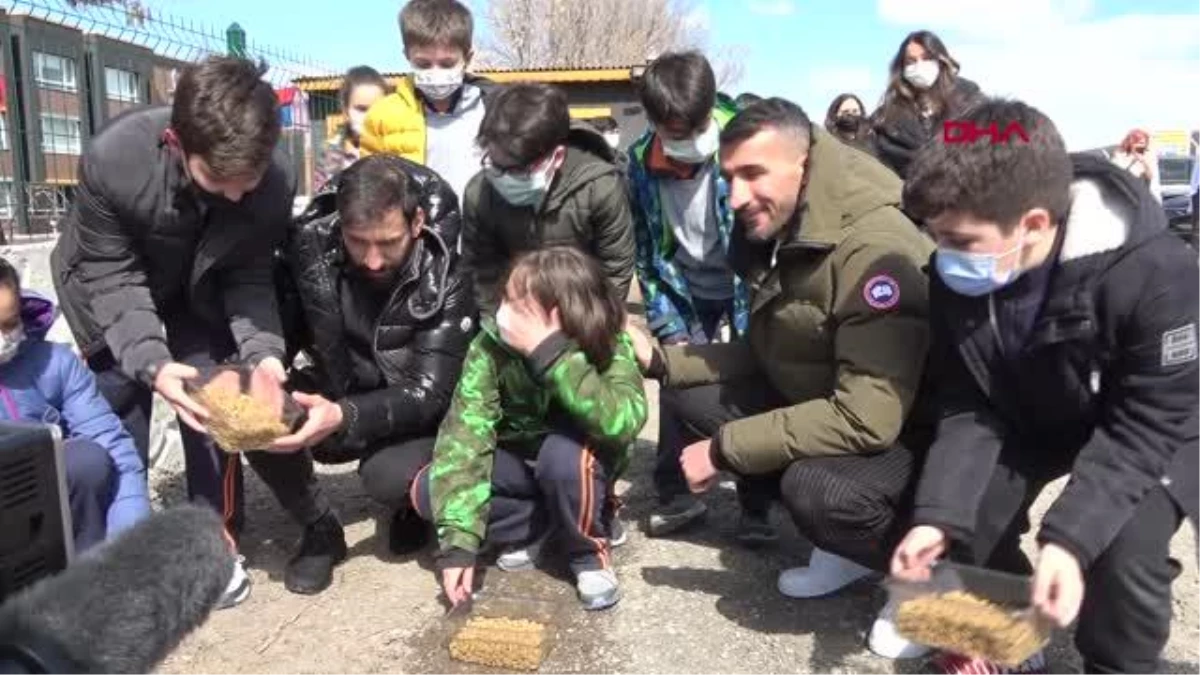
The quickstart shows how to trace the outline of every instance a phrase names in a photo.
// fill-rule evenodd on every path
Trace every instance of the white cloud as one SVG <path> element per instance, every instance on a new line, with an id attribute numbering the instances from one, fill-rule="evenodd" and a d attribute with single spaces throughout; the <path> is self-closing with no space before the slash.
<path id="1" fill-rule="evenodd" d="M 795 13 L 796 7 L 793 0 L 749 0 L 747 7 L 750 12 L 757 15 L 778 16 L 787 16 Z"/>
<path id="2" fill-rule="evenodd" d="M 1127 130 L 1136 126 L 1152 129 L 1198 128 L 1200 118 L 1200 15 L 1150 15 L 1130 14 L 1100 19 L 1091 16 L 1091 0 L 1011 0 L 994 4 L 977 0 L 941 3 L 934 0 L 879 0 L 879 13 L 884 20 L 909 29 L 924 28 L 937 32 L 962 67 L 962 75 L 975 81 L 989 94 L 1020 98 L 1049 115 L 1073 150 L 1117 143 Z"/>

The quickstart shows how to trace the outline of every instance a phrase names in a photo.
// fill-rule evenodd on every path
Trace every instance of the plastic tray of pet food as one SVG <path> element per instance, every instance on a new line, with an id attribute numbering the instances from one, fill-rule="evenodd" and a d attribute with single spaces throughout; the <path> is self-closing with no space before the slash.
<path id="1" fill-rule="evenodd" d="M 445 618 L 445 629 L 448 634 L 447 647 L 451 659 L 461 664 L 471 664 L 469 672 L 536 672 L 552 650 L 556 639 L 554 606 L 550 602 L 526 597 L 479 592 L 469 608 L 452 609 Z"/>
<path id="2" fill-rule="evenodd" d="M 1030 606 L 1031 582 L 1030 578 L 942 561 L 933 567 L 929 580 L 922 582 L 909 582 L 891 578 L 885 582 L 891 600 L 897 608 L 896 625 L 900 634 L 915 642 L 943 650 L 1008 666 L 1017 666 L 1046 646 L 1052 634 L 1052 623 Z"/>
<path id="3" fill-rule="evenodd" d="M 302 424 L 305 414 L 303 409 L 274 379 L 262 374 L 256 375 L 250 367 L 242 365 L 222 365 L 201 369 L 199 377 L 187 383 L 186 388 L 189 394 L 211 414 L 206 425 L 211 436 L 224 451 L 232 453 L 264 449 L 275 439 L 293 432 Z"/>

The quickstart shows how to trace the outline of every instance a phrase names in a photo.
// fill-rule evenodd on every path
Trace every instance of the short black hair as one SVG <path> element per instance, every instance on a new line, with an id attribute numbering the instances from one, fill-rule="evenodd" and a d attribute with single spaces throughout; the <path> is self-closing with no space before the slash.
<path id="1" fill-rule="evenodd" d="M 773 97 L 755 102 L 740 111 L 727 123 L 720 136 L 721 146 L 740 144 L 765 129 L 771 128 L 792 134 L 802 143 L 802 147 L 807 148 L 811 142 L 812 134 L 812 125 L 807 115 L 799 105 L 780 97 Z"/>
<path id="2" fill-rule="evenodd" d="M 184 68 L 175 90 L 171 118 L 171 126 L 185 153 L 203 158 L 216 178 L 240 178 L 259 174 L 269 165 L 281 133 L 278 99 L 271 85 L 262 79 L 267 69 L 266 64 L 225 56 L 211 56 L 201 62 Z"/>
<path id="3" fill-rule="evenodd" d="M 762 100 L 762 97 L 752 92 L 743 92 L 734 99 L 735 105 L 740 109 Z"/>
<path id="4" fill-rule="evenodd" d="M 615 118 L 611 116 L 605 116 L 594 118 L 588 120 L 592 127 L 601 133 L 606 133 L 619 130 L 619 126 Z"/>
<path id="5" fill-rule="evenodd" d="M 1028 142 L 1015 133 L 998 142 L 987 136 L 971 141 L 947 143 L 943 134 L 939 134 L 919 150 L 908 169 L 903 191 L 903 207 L 916 219 L 929 220 L 949 211 L 962 211 L 978 218 L 997 223 L 1006 231 L 1015 226 L 1023 214 L 1034 208 L 1046 208 L 1056 220 L 1061 220 L 1068 210 L 1073 169 L 1064 141 L 1052 121 L 1040 111 L 1020 101 L 989 98 L 962 115 L 961 121 L 982 128 L 1008 129 L 1015 123 L 1027 134 Z"/>
<path id="6" fill-rule="evenodd" d="M 455 0 L 410 0 L 399 13 L 399 22 L 403 45 L 405 52 L 414 47 L 436 46 L 441 45 L 461 49 L 464 55 L 468 55 L 472 52 L 473 30 L 473 18 L 470 9 L 464 4 Z"/>
<path id="7" fill-rule="evenodd" d="M 642 103 L 648 119 L 655 125 L 663 125 L 674 119 L 685 120 L 690 134 L 706 126 L 716 102 L 716 84 L 714 72 L 707 58 L 697 50 L 664 54 L 647 66 L 641 79 L 640 90 Z"/>
<path id="8" fill-rule="evenodd" d="M 16 269 L 7 259 L 0 257 L 0 287 L 8 287 L 19 293 L 21 284 L 19 272 Z"/>
<path id="9" fill-rule="evenodd" d="M 391 87 L 387 80 L 374 68 L 364 65 L 351 68 L 344 76 L 339 95 L 340 104 L 344 110 L 349 104 L 350 97 L 358 87 L 370 85 L 379 87 L 385 94 L 390 93 Z"/>
<path id="10" fill-rule="evenodd" d="M 478 145 L 489 155 L 497 151 L 517 166 L 525 167 L 548 154 L 557 146 L 566 143 L 570 130 L 571 121 L 566 95 L 557 87 L 539 83 L 517 83 L 503 88 L 490 98 L 477 138 Z"/>
<path id="11" fill-rule="evenodd" d="M 338 180 L 336 203 L 342 228 L 368 225 L 377 222 L 393 210 L 400 209 L 410 226 L 415 218 L 420 199 L 419 191 L 410 178 L 403 160 L 394 155 L 380 154 L 362 158 L 343 171 Z"/>

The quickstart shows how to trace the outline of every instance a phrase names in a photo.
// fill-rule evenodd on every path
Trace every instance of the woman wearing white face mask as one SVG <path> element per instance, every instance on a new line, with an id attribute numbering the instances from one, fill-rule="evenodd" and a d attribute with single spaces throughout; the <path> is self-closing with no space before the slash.
<path id="1" fill-rule="evenodd" d="M 339 128 L 337 133 L 327 142 L 314 172 L 314 190 L 319 190 L 330 178 L 346 168 L 360 157 L 359 146 L 364 120 L 370 106 L 390 92 L 390 86 L 380 73 L 368 66 L 358 66 L 349 70 L 344 77 L 340 95 L 340 102 L 345 121 Z"/>
<path id="2" fill-rule="evenodd" d="M 905 38 L 891 63 L 889 84 L 879 107 L 870 117 L 875 155 L 903 178 L 909 163 L 918 148 L 941 132 L 943 123 L 958 116 L 981 97 L 979 87 L 973 82 L 958 75 L 959 64 L 949 53 L 943 42 L 932 32 L 923 30 L 912 33 Z"/>

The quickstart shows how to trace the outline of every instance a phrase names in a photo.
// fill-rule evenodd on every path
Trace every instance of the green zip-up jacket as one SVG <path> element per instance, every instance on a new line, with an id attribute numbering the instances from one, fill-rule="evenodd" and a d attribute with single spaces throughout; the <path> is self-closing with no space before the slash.
<path id="1" fill-rule="evenodd" d="M 597 459 L 615 476 L 627 465 L 629 449 L 646 422 L 648 410 L 643 384 L 630 337 L 620 333 L 612 362 L 603 373 L 590 363 L 581 349 L 561 332 L 549 337 L 526 359 L 503 343 L 493 322 L 485 319 L 482 329 L 471 343 L 451 406 L 440 428 L 430 470 L 430 496 L 443 557 L 472 560 L 485 538 L 492 490 L 493 455 L 497 447 L 531 460 L 536 458 L 544 437 L 565 425 L 583 435 Z"/>

